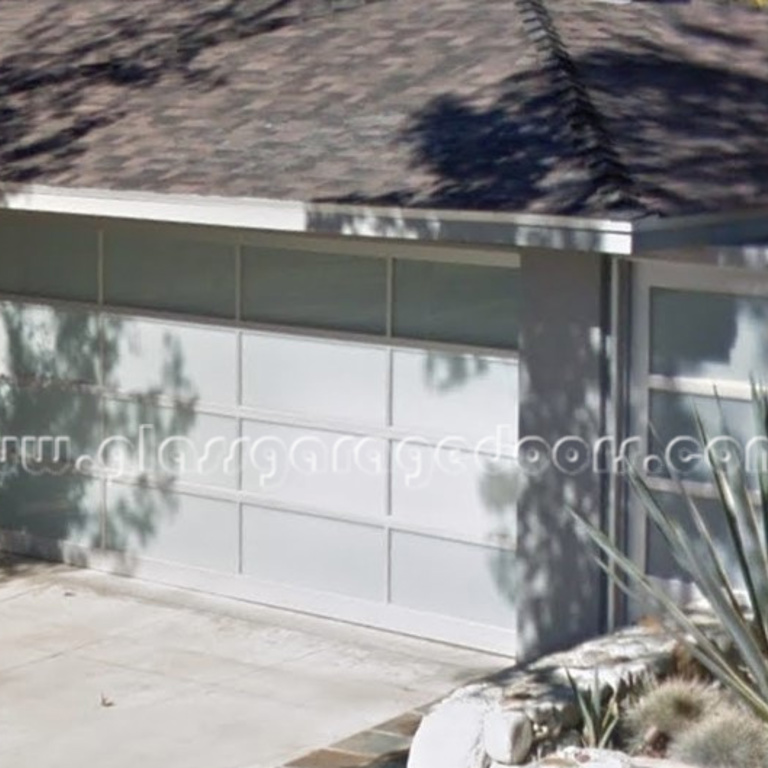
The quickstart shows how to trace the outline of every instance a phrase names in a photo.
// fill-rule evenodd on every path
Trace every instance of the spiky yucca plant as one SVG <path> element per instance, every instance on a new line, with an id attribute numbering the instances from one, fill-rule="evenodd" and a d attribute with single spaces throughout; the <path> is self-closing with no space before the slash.
<path id="1" fill-rule="evenodd" d="M 644 476 L 631 464 L 626 465 L 629 481 L 651 521 L 666 541 L 677 563 L 690 577 L 709 603 L 734 649 L 737 657 L 720 646 L 655 582 L 651 579 L 601 531 L 572 512 L 604 557 L 597 556 L 596 561 L 620 589 L 631 596 L 650 598 L 693 655 L 724 686 L 767 724 L 768 717 L 768 472 L 759 471 L 759 500 L 750 491 L 742 458 L 730 461 L 712 449 L 700 415 L 696 412 L 697 427 L 704 443 L 737 564 L 739 580 L 729 576 L 711 531 L 697 504 L 678 478 L 679 490 L 686 502 L 693 528 L 690 532 L 657 499 Z M 768 438 L 768 392 L 765 387 L 752 382 L 752 399 L 760 436 Z M 740 581 L 746 593 L 746 602 L 737 599 Z"/>

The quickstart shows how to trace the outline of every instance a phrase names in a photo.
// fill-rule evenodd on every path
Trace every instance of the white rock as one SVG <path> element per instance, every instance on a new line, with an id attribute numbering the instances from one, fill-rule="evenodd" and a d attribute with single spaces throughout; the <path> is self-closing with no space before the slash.
<path id="1" fill-rule="evenodd" d="M 641 757 L 630 757 L 623 753 L 609 750 L 601 750 L 569 747 L 554 753 L 542 759 L 527 764 L 522 768 L 616 768 L 620 766 L 624 768 L 693 768 L 695 767 L 661 758 Z M 504 768 L 501 763 L 491 763 L 488 768 Z"/>
<path id="2" fill-rule="evenodd" d="M 504 693 L 502 689 L 496 684 L 489 682 L 475 683 L 464 686 L 453 691 L 445 701 L 471 701 L 481 708 L 487 711 L 495 706 L 502 700 Z"/>
<path id="3" fill-rule="evenodd" d="M 646 757 L 633 757 L 631 761 L 632 768 L 692 768 L 691 766 L 675 761 L 666 759 Z"/>
<path id="4" fill-rule="evenodd" d="M 407 768 L 487 768 L 488 762 L 483 742 L 483 725 L 486 714 L 492 703 L 483 696 L 483 691 L 464 691 L 461 695 L 450 698 L 440 704 L 423 719 L 414 737 L 408 757 Z"/>
<path id="5" fill-rule="evenodd" d="M 533 727 L 531 721 L 523 711 L 505 711 L 494 708 L 487 713 L 484 722 L 483 735 L 485 751 L 492 761 L 507 765 L 516 765 L 524 763 L 530 754 L 533 742 Z"/>
<path id="6" fill-rule="evenodd" d="M 579 747 L 567 747 L 556 754 L 563 757 L 567 760 L 572 760 L 577 764 L 583 765 L 586 768 L 630 768 L 631 764 L 630 758 L 625 754 L 617 751 L 602 749 L 590 749 Z M 546 764 L 545 760 L 542 765 Z"/>
<path id="7" fill-rule="evenodd" d="M 631 757 L 621 752 L 602 749 L 591 749 L 579 747 L 567 747 L 537 762 L 530 764 L 529 768 L 691 768 L 680 763 L 664 759 L 645 757 Z"/>

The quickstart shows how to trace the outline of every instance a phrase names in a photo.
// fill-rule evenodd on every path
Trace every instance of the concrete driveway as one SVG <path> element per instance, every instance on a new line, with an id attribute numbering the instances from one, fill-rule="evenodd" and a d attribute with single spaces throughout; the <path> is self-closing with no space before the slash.
<path id="1" fill-rule="evenodd" d="M 324 620 L 77 569 L 21 560 L 8 562 L 0 574 L 0 766 L 131 768 L 274 768 L 438 698 L 457 685 L 509 663 L 499 657 Z"/>

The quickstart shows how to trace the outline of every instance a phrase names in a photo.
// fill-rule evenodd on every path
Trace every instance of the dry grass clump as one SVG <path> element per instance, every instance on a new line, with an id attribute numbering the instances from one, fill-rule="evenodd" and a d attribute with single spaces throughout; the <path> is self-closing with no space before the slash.
<path id="1" fill-rule="evenodd" d="M 659 757 L 667 757 L 702 768 L 766 768 L 768 764 L 768 726 L 742 707 L 736 704 L 719 688 L 699 681 L 674 678 L 656 685 L 639 698 L 627 711 L 625 720 L 632 752 Z"/>

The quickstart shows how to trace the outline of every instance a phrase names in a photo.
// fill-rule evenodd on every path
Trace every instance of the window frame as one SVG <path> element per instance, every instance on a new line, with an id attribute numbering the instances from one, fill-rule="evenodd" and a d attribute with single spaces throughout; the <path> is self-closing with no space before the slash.
<path id="1" fill-rule="evenodd" d="M 707 293 L 768 299 L 768 275 L 754 271 L 709 265 L 637 260 L 632 264 L 631 351 L 630 381 L 629 434 L 640 439 L 639 447 L 640 455 L 647 456 L 649 451 L 650 401 L 652 392 L 715 399 L 715 388 L 719 398 L 747 403 L 751 401 L 752 394 L 750 382 L 699 376 L 654 374 L 651 370 L 651 297 L 653 289 L 666 289 L 703 294 Z M 630 515 L 628 522 L 630 554 L 645 572 L 648 563 L 648 544 L 649 524 L 643 515 Z M 681 484 L 693 498 L 718 499 L 715 483 L 685 480 Z M 645 479 L 651 491 L 680 495 L 680 485 L 675 479 L 647 475 Z M 755 491 L 755 498 L 759 497 L 759 491 Z"/>

